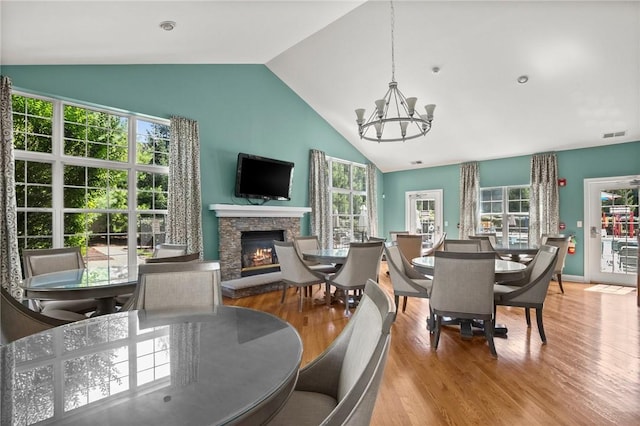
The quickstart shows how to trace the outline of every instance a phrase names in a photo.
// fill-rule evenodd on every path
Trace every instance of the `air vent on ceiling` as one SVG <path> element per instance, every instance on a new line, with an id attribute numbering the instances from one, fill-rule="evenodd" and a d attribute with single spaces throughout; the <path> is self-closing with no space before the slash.
<path id="1" fill-rule="evenodd" d="M 603 134 L 603 138 L 609 138 L 625 136 L 626 135 L 626 131 L 617 131 L 619 132 L 615 132 L 607 133 Z"/>
<path id="2" fill-rule="evenodd" d="M 411 161 L 410 164 L 413 165 L 421 165 L 423 162 L 421 160 L 417 160 L 415 161 Z"/>

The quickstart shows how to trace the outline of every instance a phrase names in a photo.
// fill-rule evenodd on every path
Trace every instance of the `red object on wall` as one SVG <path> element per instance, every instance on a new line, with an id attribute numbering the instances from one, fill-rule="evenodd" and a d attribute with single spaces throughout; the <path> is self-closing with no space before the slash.
<path id="1" fill-rule="evenodd" d="M 574 236 L 571 236 L 570 239 L 568 246 L 568 254 L 573 255 L 576 253 L 576 240 Z"/>
<path id="2" fill-rule="evenodd" d="M 559 228 L 560 230 L 564 230 L 566 228 L 566 224 L 564 222 L 560 222 L 559 224 Z"/>
<path id="3" fill-rule="evenodd" d="M 562 187 L 566 186 L 567 180 L 566 182 L 566 178 L 559 178 L 558 181 L 558 186 Z"/>

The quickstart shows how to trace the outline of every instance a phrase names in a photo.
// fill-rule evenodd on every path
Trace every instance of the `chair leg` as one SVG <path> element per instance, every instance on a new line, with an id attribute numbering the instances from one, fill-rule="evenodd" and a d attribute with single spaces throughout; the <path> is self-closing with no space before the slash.
<path id="1" fill-rule="evenodd" d="M 396 307 L 396 315 L 397 315 L 399 303 L 399 297 L 398 295 L 394 295 L 394 300 Z"/>
<path id="2" fill-rule="evenodd" d="M 431 334 L 433 334 L 435 330 L 435 315 L 432 310 L 430 306 L 429 308 L 429 316 L 427 319 L 427 328 Z"/>
<path id="3" fill-rule="evenodd" d="M 542 308 L 536 308 L 536 315 L 538 330 L 543 344 L 546 344 L 547 342 L 543 324 L 542 313 Z"/>
<path id="4" fill-rule="evenodd" d="M 288 288 L 288 284 L 287 283 L 283 283 L 283 290 L 281 300 L 281 302 L 279 303 L 283 304 L 285 299 L 286 293 Z"/>
<path id="5" fill-rule="evenodd" d="M 407 301 L 408 297 L 406 296 L 404 296 L 403 301 L 403 305 L 402 312 L 404 313 L 406 311 Z"/>
<path id="6" fill-rule="evenodd" d="M 437 348 L 439 343 L 441 324 L 441 316 L 437 315 L 435 319 L 434 343 L 433 347 L 435 351 Z"/>
<path id="7" fill-rule="evenodd" d="M 531 327 L 531 323 L 530 312 L 529 308 L 524 308 L 525 310 L 525 316 L 528 329 L 529 328 Z"/>
<path id="8" fill-rule="evenodd" d="M 344 296 L 345 312 L 345 316 L 350 316 L 349 303 L 349 291 L 345 289 L 344 292 Z"/>
<path id="9" fill-rule="evenodd" d="M 326 285 L 325 296 L 325 304 L 328 306 L 332 305 L 331 304 L 331 299 L 330 286 L 329 282 L 326 282 L 325 285 Z"/>
<path id="10" fill-rule="evenodd" d="M 564 294 L 564 291 L 562 281 L 562 277 L 561 273 L 558 273 L 557 276 L 558 283 L 562 294 Z"/>
<path id="11" fill-rule="evenodd" d="M 302 312 L 303 300 L 303 292 L 302 288 L 300 288 L 299 297 L 299 312 Z M 308 291 L 308 287 L 304 287 L 304 290 L 305 296 Z"/>
<path id="12" fill-rule="evenodd" d="M 485 334 L 489 347 L 491 353 L 494 358 L 498 357 L 495 347 L 494 340 L 494 320 L 484 320 L 484 328 Z"/>

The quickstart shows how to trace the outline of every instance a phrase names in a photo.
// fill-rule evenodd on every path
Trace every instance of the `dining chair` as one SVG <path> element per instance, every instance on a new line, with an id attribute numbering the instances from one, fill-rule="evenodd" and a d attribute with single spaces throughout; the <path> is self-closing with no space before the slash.
<path id="1" fill-rule="evenodd" d="M 49 273 L 80 269 L 85 269 L 85 263 L 79 247 L 66 247 L 64 248 L 40 249 L 24 249 L 22 253 L 24 277 L 26 279 L 31 277 Z M 36 310 L 42 312 L 46 310 L 66 311 L 70 311 L 78 313 L 86 313 L 95 311 L 97 307 L 96 299 L 59 300 L 43 300 L 37 299 L 32 301 L 31 306 Z"/>
<path id="2" fill-rule="evenodd" d="M 568 246 L 570 241 L 571 236 L 543 235 L 542 240 L 542 244 L 545 245 L 554 246 L 558 248 L 558 253 L 556 262 L 553 273 L 556 277 L 561 291 L 564 295 L 564 291 L 562 281 L 562 274 L 565 263 L 568 250 Z"/>
<path id="3" fill-rule="evenodd" d="M 463 240 L 449 239 L 445 239 L 444 244 L 444 251 L 449 252 L 480 252 L 480 240 Z"/>
<path id="4" fill-rule="evenodd" d="M 329 274 L 325 276 L 326 290 L 325 298 L 328 306 L 330 303 L 330 287 L 333 286 L 343 291 L 346 317 L 350 315 L 349 306 L 349 291 L 363 290 L 368 279 L 377 282 L 379 270 L 384 243 L 380 242 L 367 242 L 365 243 L 351 243 L 349 249 L 347 257 L 342 267 L 334 274 Z"/>
<path id="5" fill-rule="evenodd" d="M 462 320 L 482 320 L 484 324 L 484 330 L 491 354 L 497 358 L 493 337 L 494 333 L 494 297 L 495 257 L 493 253 L 485 252 L 456 252 L 444 251 L 435 253 L 435 267 L 429 304 L 432 312 L 435 316 L 435 327 L 433 349 L 437 350 L 439 342 L 443 317 L 452 317 Z"/>
<path id="6" fill-rule="evenodd" d="M 390 242 L 396 242 L 396 238 L 398 234 L 399 235 L 409 234 L 409 231 L 389 231 L 390 238 Z"/>
<path id="7" fill-rule="evenodd" d="M 303 260 L 299 253 L 296 249 L 293 242 L 273 241 L 280 266 L 280 269 L 282 274 L 283 288 L 281 300 L 281 304 L 284 302 L 288 288 L 292 286 L 297 287 L 299 295 L 299 305 L 298 309 L 301 313 L 303 302 L 303 290 L 315 284 L 321 284 L 325 281 L 324 275 L 319 272 L 312 270 Z M 311 292 L 305 292 L 306 296 Z"/>
<path id="8" fill-rule="evenodd" d="M 489 252 L 493 252 L 496 259 L 502 259 L 502 257 L 497 253 L 495 249 L 496 243 L 496 238 L 495 234 L 481 234 L 479 235 L 472 235 L 468 237 L 471 240 L 476 240 L 480 242 L 480 251 Z"/>
<path id="9" fill-rule="evenodd" d="M 495 305 L 519 307 L 525 308 L 525 316 L 528 327 L 531 327 L 530 312 L 530 308 L 535 308 L 538 330 L 543 343 L 547 342 L 543 324 L 542 311 L 547 292 L 548 287 L 554 272 L 559 250 L 557 246 L 543 245 L 538 251 L 531 263 L 527 266 L 526 277 L 523 281 L 507 284 L 495 284 L 494 289 Z"/>
<path id="10" fill-rule="evenodd" d="M 183 244 L 176 244 L 164 243 L 156 246 L 152 255 L 152 258 L 157 258 L 178 256 L 187 255 L 187 246 Z"/>
<path id="11" fill-rule="evenodd" d="M 310 236 L 294 236 L 293 241 L 296 250 L 300 258 L 303 258 L 303 252 L 307 251 L 320 250 L 321 248 L 318 237 L 314 235 Z M 335 265 L 328 264 L 324 264 L 314 261 L 308 261 L 303 259 L 303 261 L 312 271 L 323 273 L 333 273 L 337 271 Z"/>
<path id="12" fill-rule="evenodd" d="M 138 284 L 134 293 L 129 302 L 123 306 L 122 310 L 138 309 L 155 310 L 166 310 L 192 308 L 212 308 L 222 303 L 219 262 L 211 261 L 201 262 L 177 262 L 142 264 L 138 266 Z"/>
<path id="13" fill-rule="evenodd" d="M 367 238 L 367 242 L 386 242 L 386 238 L 381 237 L 369 236 Z"/>
<path id="14" fill-rule="evenodd" d="M 58 326 L 81 320 L 88 318 L 81 314 L 69 311 L 53 309 L 48 310 L 44 313 L 37 312 L 28 308 L 15 298 L 3 287 L 1 287 L 0 320 L 2 340 L 1 343 L 6 344 L 27 336 Z"/>
<path id="15" fill-rule="evenodd" d="M 398 244 L 384 247 L 391 281 L 394 292 L 394 300 L 396 307 L 396 313 L 397 313 L 399 302 L 399 298 L 403 296 L 403 301 L 402 312 L 405 313 L 408 297 L 429 298 L 433 281 L 416 271 L 409 263 L 400 250 Z"/>
<path id="16" fill-rule="evenodd" d="M 410 234 L 399 234 L 396 238 L 396 243 L 400 251 L 407 260 L 411 261 L 411 259 L 422 256 L 422 235 Z"/>
<path id="17" fill-rule="evenodd" d="M 395 305 L 386 291 L 373 280 L 367 280 L 360 303 L 344 329 L 325 351 L 300 370 L 294 391 L 284 406 L 268 424 L 272 426 L 305 425 L 366 425 L 370 423 L 376 399 L 382 379 L 390 345 L 391 336 L 390 329 L 395 317 Z"/>
<path id="18" fill-rule="evenodd" d="M 432 246 L 426 249 L 423 249 L 422 254 L 422 256 L 433 256 L 434 252 L 437 251 L 443 251 L 444 249 L 444 241 L 445 243 L 447 233 L 443 232 L 438 239 L 434 242 Z"/>

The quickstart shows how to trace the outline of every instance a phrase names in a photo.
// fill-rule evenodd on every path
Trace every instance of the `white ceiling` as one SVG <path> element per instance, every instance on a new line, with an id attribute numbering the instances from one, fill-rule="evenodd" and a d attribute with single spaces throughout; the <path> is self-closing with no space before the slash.
<path id="1" fill-rule="evenodd" d="M 433 128 L 427 136 L 412 141 L 381 144 L 359 140 L 353 109 L 360 107 L 373 111 L 373 101 L 384 95 L 391 77 L 390 9 L 388 1 L 109 1 L 55 1 L 3 0 L 0 4 L 1 32 L 0 61 L 5 64 L 250 63 L 265 64 L 360 151 L 384 172 L 640 140 L 640 3 L 636 1 L 530 1 L 395 1 L 396 80 L 405 96 L 417 96 L 419 105 L 437 103 Z M 158 24 L 165 19 L 178 22 L 172 33 L 160 30 Z M 626 136 L 604 139 L 603 133 L 626 131 Z M 529 75 L 528 84 L 517 84 L 518 75 Z M 440 73 L 431 73 L 434 66 L 440 67 Z M 423 165 L 411 165 L 419 159 Z"/>

